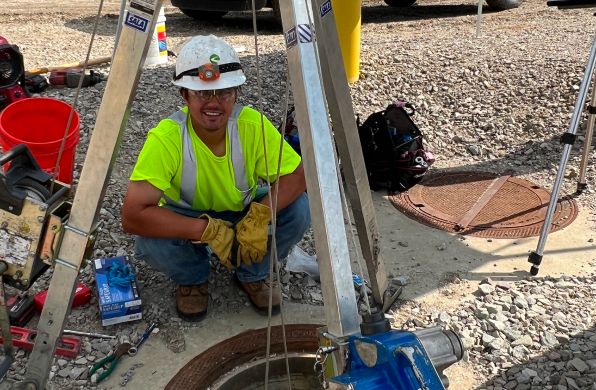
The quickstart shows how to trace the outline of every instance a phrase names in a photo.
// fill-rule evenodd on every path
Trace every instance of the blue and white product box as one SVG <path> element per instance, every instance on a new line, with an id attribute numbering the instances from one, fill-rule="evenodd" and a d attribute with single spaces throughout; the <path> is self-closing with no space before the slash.
<path id="1" fill-rule="evenodd" d="M 117 286 L 109 286 L 106 275 L 106 270 L 116 262 L 130 267 L 130 272 L 134 274 L 134 270 L 130 256 L 125 256 L 103 259 L 98 259 L 94 261 L 94 268 L 99 297 L 100 312 L 102 324 L 104 326 L 141 319 L 143 310 L 136 275 L 132 281 L 131 279 L 130 286 L 125 287 Z"/>

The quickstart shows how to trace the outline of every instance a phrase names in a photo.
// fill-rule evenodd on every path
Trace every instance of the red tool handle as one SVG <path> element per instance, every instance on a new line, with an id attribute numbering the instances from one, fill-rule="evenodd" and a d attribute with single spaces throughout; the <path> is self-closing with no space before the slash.
<path id="1" fill-rule="evenodd" d="M 28 351 L 33 350 L 35 341 L 34 341 L 37 334 L 36 330 L 21 328 L 15 326 L 11 326 L 11 332 L 13 339 L 13 345 L 18 348 Z M 79 355 L 80 347 L 80 339 L 64 336 L 59 339 L 63 347 L 56 348 L 56 355 L 74 358 Z M 4 341 L 0 335 L 0 342 Z"/>

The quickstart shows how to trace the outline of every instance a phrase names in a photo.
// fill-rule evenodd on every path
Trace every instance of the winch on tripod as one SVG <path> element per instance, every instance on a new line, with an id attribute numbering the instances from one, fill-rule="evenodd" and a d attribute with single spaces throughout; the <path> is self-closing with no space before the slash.
<path id="1" fill-rule="evenodd" d="M 57 250 L 73 204 L 66 200 L 71 189 L 69 185 L 56 181 L 52 184 L 52 176 L 41 169 L 28 147 L 20 144 L 0 156 L 0 167 L 10 164 L 6 172 L 0 172 L 0 261 L 5 262 L 9 268 L 3 275 L 3 282 L 21 290 L 27 290 L 36 279 L 51 265 L 56 261 Z M 85 259 L 90 256 L 96 236 L 95 231 L 90 237 L 85 253 Z"/>

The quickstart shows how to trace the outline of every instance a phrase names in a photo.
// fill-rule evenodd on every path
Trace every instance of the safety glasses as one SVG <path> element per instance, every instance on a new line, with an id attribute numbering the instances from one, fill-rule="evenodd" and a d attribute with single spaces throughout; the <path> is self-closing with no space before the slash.
<path id="1" fill-rule="evenodd" d="M 214 97 L 221 102 L 229 102 L 234 100 L 236 96 L 236 88 L 224 88 L 226 89 L 208 90 L 202 90 L 198 91 L 189 89 L 189 94 L 195 97 L 203 102 L 208 102 Z"/>

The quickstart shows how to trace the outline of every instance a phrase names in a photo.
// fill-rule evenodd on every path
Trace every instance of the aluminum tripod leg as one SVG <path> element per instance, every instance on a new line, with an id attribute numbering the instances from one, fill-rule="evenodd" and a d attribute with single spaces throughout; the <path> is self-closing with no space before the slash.
<path id="1" fill-rule="evenodd" d="M 590 103 L 588 107 L 589 113 L 587 126 L 584 144 L 584 149 L 581 163 L 579 176 L 577 188 L 577 193 L 580 194 L 587 188 L 586 174 L 593 134 L 596 116 L 596 89 L 594 83 L 593 85 Z"/>
<path id="2" fill-rule="evenodd" d="M 295 104 L 297 120 L 300 125 L 300 139 L 307 184 L 317 256 L 321 272 L 321 282 L 329 333 L 336 337 L 344 337 L 359 331 L 359 322 L 349 256 L 339 185 L 333 149 L 334 144 L 332 139 L 323 89 L 317 63 L 316 50 L 308 10 L 308 0 L 280 0 L 280 6 L 286 41 L 288 64 Z"/>
<path id="3" fill-rule="evenodd" d="M 100 210 L 111 172 L 117 156 L 123 133 L 127 123 L 145 59 L 159 12 L 163 0 L 155 0 L 153 16 L 137 17 L 132 14 L 127 14 L 110 74 L 96 121 L 95 129 L 89 145 L 83 169 L 61 246 L 59 250 L 46 301 L 41 316 L 34 349 L 30 358 L 24 380 L 14 385 L 15 390 L 41 390 L 45 388 L 59 338 L 67 320 L 80 267 L 88 240 L 88 234 L 94 225 Z"/>
<path id="4" fill-rule="evenodd" d="M 593 77 L 596 61 L 596 38 L 595 36 L 591 49 L 581 87 L 579 91 L 574 111 L 568 131 L 562 136 L 561 141 L 564 145 L 559 167 L 551 195 L 550 201 L 548 207 L 538 243 L 537 250 L 531 253 L 528 260 L 532 265 L 530 272 L 533 275 L 537 275 L 541 264 L 548 234 L 550 230 L 553 216 L 555 210 L 570 154 L 573 145 L 590 84 Z"/>
<path id="5" fill-rule="evenodd" d="M 387 289 L 387 279 L 384 262 L 380 255 L 378 227 L 360 143 L 353 107 L 334 16 L 330 0 L 313 0 L 315 30 L 322 39 L 316 39 L 325 89 L 325 93 L 342 164 L 343 171 L 355 221 L 361 248 L 368 270 L 374 299 L 381 308 L 385 302 L 384 294 Z"/>

